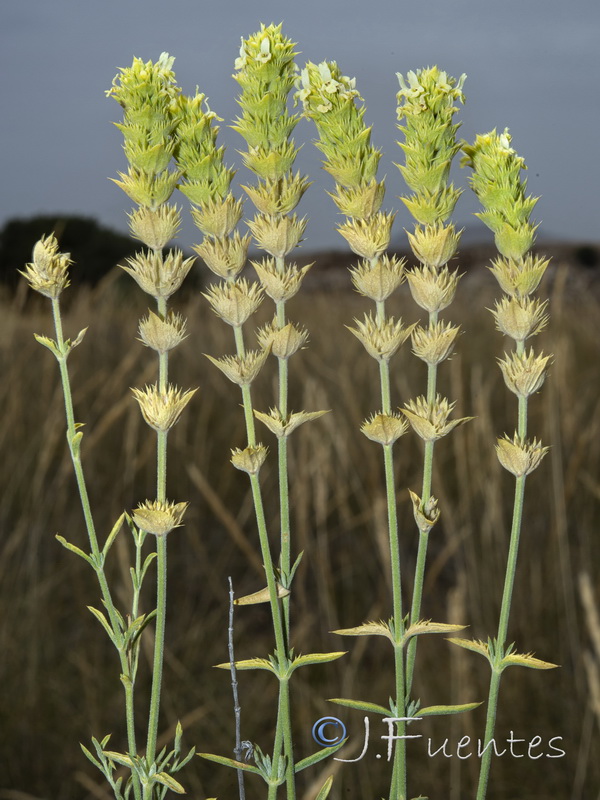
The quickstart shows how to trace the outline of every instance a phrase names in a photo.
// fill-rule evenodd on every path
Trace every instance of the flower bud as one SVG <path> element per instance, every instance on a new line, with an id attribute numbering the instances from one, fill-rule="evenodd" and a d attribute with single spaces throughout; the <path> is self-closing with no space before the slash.
<path id="1" fill-rule="evenodd" d="M 282 257 L 299 245 L 307 223 L 306 218 L 300 219 L 295 214 L 290 216 L 274 217 L 263 215 L 258 215 L 247 224 L 260 247 L 274 257 Z"/>
<path id="2" fill-rule="evenodd" d="M 411 294 L 415 302 L 430 313 L 435 313 L 444 309 L 451 304 L 454 298 L 459 277 L 456 272 L 452 273 L 444 266 L 438 273 L 434 268 L 424 266 L 413 268 L 407 275 Z"/>
<path id="3" fill-rule="evenodd" d="M 401 411 L 406 417 L 417 434 L 425 441 L 436 441 L 451 432 L 457 426 L 473 418 L 468 417 L 452 420 L 448 419 L 455 405 L 438 394 L 434 402 L 430 404 L 422 395 L 415 400 L 411 400 Z"/>
<path id="4" fill-rule="evenodd" d="M 522 342 L 543 330 L 549 320 L 546 313 L 547 301 L 542 302 L 537 299 L 510 297 L 505 297 L 496 302 L 495 308 L 492 312 L 495 318 L 498 329 L 518 342 Z"/>
<path id="5" fill-rule="evenodd" d="M 121 267 L 134 278 L 142 290 L 158 299 L 163 298 L 168 299 L 174 292 L 178 290 L 190 270 L 195 258 L 193 257 L 184 260 L 182 250 L 171 250 L 164 258 L 161 252 L 143 252 L 127 259 L 128 266 Z"/>
<path id="6" fill-rule="evenodd" d="M 140 340 L 147 346 L 162 354 L 168 352 L 179 344 L 186 336 L 186 321 L 180 315 L 170 311 L 164 319 L 149 310 L 148 316 L 144 318 L 140 321 L 139 328 Z"/>
<path id="7" fill-rule="evenodd" d="M 239 449 L 232 450 L 231 462 L 235 468 L 246 472 L 251 475 L 257 475 L 266 458 L 268 450 L 262 444 L 252 447 L 248 447 L 243 450 Z"/>
<path id="8" fill-rule="evenodd" d="M 270 348 L 271 353 L 278 358 L 283 359 L 287 359 L 301 348 L 302 348 L 308 339 L 308 332 L 295 326 L 292 322 L 288 323 L 282 328 L 279 328 L 275 319 L 274 322 L 260 329 L 257 333 L 258 342 L 261 348 L 265 349 Z"/>
<path id="9" fill-rule="evenodd" d="M 405 276 L 404 269 L 406 262 L 404 258 L 398 259 L 394 256 L 381 255 L 373 265 L 367 260 L 362 261 L 357 267 L 351 270 L 352 282 L 359 293 L 377 302 L 382 302 L 388 298 L 404 280 Z"/>
<path id="10" fill-rule="evenodd" d="M 521 397 L 527 397 L 539 390 L 544 382 L 546 374 L 546 368 L 551 356 L 536 355 L 531 348 L 530 352 L 505 354 L 505 358 L 498 360 L 506 384 L 510 391 Z"/>
<path id="11" fill-rule="evenodd" d="M 528 443 L 515 434 L 512 440 L 507 437 L 498 439 L 496 450 L 497 456 L 502 466 L 518 478 L 529 474 L 535 470 L 548 451 L 549 447 L 544 447 L 535 439 Z"/>
<path id="12" fill-rule="evenodd" d="M 251 261 L 254 267 L 265 292 L 275 302 L 287 301 L 297 293 L 306 274 L 314 262 L 299 269 L 295 264 L 286 264 L 284 269 L 280 271 L 274 258 L 266 258 L 259 262 Z"/>
<path id="13" fill-rule="evenodd" d="M 249 235 L 241 236 L 237 230 L 232 237 L 220 239 L 206 238 L 201 244 L 194 247 L 194 251 L 201 257 L 212 272 L 225 280 L 235 278 L 243 268 L 246 262 L 248 249 L 251 239 Z"/>
<path id="14" fill-rule="evenodd" d="M 377 321 L 370 315 L 365 315 L 364 321 L 355 320 L 356 328 L 347 327 L 361 342 L 369 354 L 374 358 L 380 361 L 389 361 L 399 348 L 410 336 L 414 326 L 403 327 L 401 318 L 397 321 L 392 317 L 382 321 Z"/>
<path id="15" fill-rule="evenodd" d="M 72 262 L 68 253 L 58 253 L 58 243 L 55 236 L 52 234 L 38 241 L 33 248 L 32 262 L 27 264 L 25 270 L 18 270 L 27 280 L 32 289 L 52 299 L 56 299 L 69 284 L 68 269 Z"/>
<path id="16" fill-rule="evenodd" d="M 262 290 L 257 282 L 250 283 L 244 279 L 227 282 L 220 285 L 213 285 L 203 295 L 210 303 L 214 312 L 228 324 L 234 327 L 239 327 L 245 323 L 250 316 L 255 313 L 263 298 Z"/>
<path id="17" fill-rule="evenodd" d="M 249 351 L 243 356 L 226 356 L 217 359 L 210 356 L 206 356 L 214 365 L 218 367 L 229 380 L 241 386 L 246 386 L 251 384 L 257 376 L 265 362 L 270 352 L 268 349 L 259 351 Z"/>
<path id="18" fill-rule="evenodd" d="M 147 424 L 158 432 L 165 432 L 171 429 L 178 421 L 184 409 L 197 390 L 191 390 L 183 392 L 170 384 L 164 392 L 155 384 L 151 386 L 146 386 L 144 390 L 132 389 L 132 393 L 139 404 L 143 416 Z"/>
<path id="19" fill-rule="evenodd" d="M 449 323 L 438 322 L 431 325 L 426 329 L 419 326 L 413 330 L 412 336 L 413 352 L 416 356 L 430 365 L 438 364 L 447 358 L 452 351 L 456 337 L 459 332 L 460 328 Z"/>
<path id="20" fill-rule="evenodd" d="M 182 525 L 182 518 L 189 504 L 185 502 L 175 504 L 172 502 L 162 502 L 157 500 L 155 501 L 146 501 L 138 506 L 133 512 L 132 516 L 135 523 L 139 529 L 157 536 L 165 536 L 173 529 Z"/>
<path id="21" fill-rule="evenodd" d="M 438 502 L 432 495 L 424 505 L 420 497 L 415 493 L 409 490 L 410 497 L 412 502 L 414 516 L 419 532 L 423 534 L 428 534 L 440 517 L 440 512 L 438 508 Z"/>
<path id="22" fill-rule="evenodd" d="M 385 446 L 391 445 L 407 431 L 409 426 L 407 422 L 399 414 L 389 414 L 379 413 L 370 417 L 361 427 L 361 432 L 369 439 Z"/>
<path id="23" fill-rule="evenodd" d="M 162 205 L 154 210 L 143 205 L 128 215 L 130 228 L 132 236 L 140 240 L 149 248 L 155 250 L 162 250 L 178 233 L 181 222 L 179 210 L 175 206 Z"/>
<path id="24" fill-rule="evenodd" d="M 438 224 L 421 227 L 417 225 L 413 234 L 407 234 L 413 252 L 423 265 L 437 268 L 442 267 L 456 254 L 461 232 L 456 233 L 454 226 L 450 224 L 446 226 Z"/>
<path id="25" fill-rule="evenodd" d="M 347 221 L 338 227 L 338 231 L 347 241 L 353 252 L 366 259 L 373 259 L 387 250 L 390 241 L 392 225 L 396 214 L 381 212 L 365 220 L 358 218 Z"/>
<path id="26" fill-rule="evenodd" d="M 230 235 L 242 217 L 243 211 L 243 202 L 236 199 L 229 193 L 223 200 L 219 197 L 210 199 L 200 207 L 192 207 L 191 212 L 194 223 L 205 236 L 212 236 L 219 239 Z"/>

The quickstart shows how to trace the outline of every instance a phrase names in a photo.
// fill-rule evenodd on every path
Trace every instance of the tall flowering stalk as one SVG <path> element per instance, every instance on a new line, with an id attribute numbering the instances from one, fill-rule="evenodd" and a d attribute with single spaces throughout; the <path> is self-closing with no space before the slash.
<path id="1" fill-rule="evenodd" d="M 347 218 L 337 229 L 361 260 L 352 273 L 352 280 L 358 291 L 375 302 L 375 316 L 368 314 L 350 329 L 378 364 L 381 396 L 381 410 L 364 423 L 361 429 L 364 435 L 382 445 L 386 485 L 390 557 L 392 576 L 392 618 L 388 624 L 369 623 L 365 626 L 337 631 L 346 635 L 363 635 L 370 633 L 388 636 L 394 649 L 395 687 L 392 711 L 384 709 L 383 714 L 406 718 L 404 659 L 404 632 L 398 523 L 392 445 L 409 429 L 405 420 L 392 410 L 390 379 L 390 360 L 410 335 L 412 329 L 386 314 L 385 302 L 404 279 L 403 262 L 386 256 L 394 215 L 380 210 L 386 187 L 376 176 L 381 153 L 371 144 L 371 130 L 364 122 L 365 108 L 355 104 L 361 99 L 353 80 L 343 75 L 335 62 L 316 64 L 308 63 L 302 72 L 299 96 L 303 103 L 305 115 L 315 122 L 319 136 L 317 146 L 324 155 L 324 167 L 336 181 L 336 193 L 332 196 L 338 208 Z M 405 741 L 400 737 L 394 755 L 393 777 L 390 797 L 406 797 L 406 772 Z M 406 724 L 402 718 L 397 729 L 399 737 L 404 736 Z M 358 707 L 355 702 L 349 701 L 351 707 Z"/>
<path id="2" fill-rule="evenodd" d="M 410 616 L 410 624 L 416 624 L 420 617 L 429 534 L 441 514 L 432 492 L 434 444 L 468 418 L 450 420 L 453 404 L 437 392 L 438 365 L 450 356 L 460 327 L 439 320 L 439 315 L 454 299 L 459 275 L 447 265 L 457 252 L 460 234 L 449 220 L 461 192 L 449 180 L 452 161 L 461 146 L 455 141 L 459 124 L 453 122 L 457 101 L 464 101 L 462 86 L 466 75 L 457 81 L 436 67 L 398 76 L 401 88 L 398 94 L 398 119 L 405 123 L 398 126 L 404 137 L 400 145 L 405 155 L 405 164 L 398 167 L 412 194 L 401 199 L 416 220 L 414 231 L 408 235 L 412 251 L 420 263 L 408 271 L 407 276 L 412 297 L 419 306 L 428 312 L 428 326 L 418 326 L 412 333 L 413 353 L 427 364 L 427 394 L 411 401 L 403 408 L 403 413 L 424 443 L 424 459 L 421 497 L 411 493 L 419 540 Z M 418 638 L 412 637 L 407 650 L 406 692 L 411 693 Z"/>
<path id="3" fill-rule="evenodd" d="M 535 438 L 528 438 L 528 398 L 542 387 L 551 356 L 526 348 L 526 341 L 542 330 L 547 322 L 546 303 L 534 296 L 549 262 L 545 258 L 529 253 L 535 238 L 535 226 L 529 217 L 538 199 L 526 195 L 526 182 L 520 178 L 524 163 L 511 146 L 511 137 L 506 129 L 501 135 L 494 131 L 477 137 L 473 145 L 463 144 L 464 163 L 474 169 L 469 182 L 485 210 L 476 215 L 493 231 L 499 255 L 491 269 L 504 293 L 492 312 L 499 330 L 515 342 L 514 348 L 498 361 L 506 386 L 517 398 L 517 428 L 512 437 L 506 435 L 497 441 L 496 452 L 501 465 L 515 476 L 515 487 L 510 541 L 497 636 L 486 643 L 455 639 L 457 644 L 481 654 L 489 661 L 491 672 L 483 755 L 481 762 L 476 800 L 485 800 L 494 745 L 493 741 L 501 676 L 508 666 L 517 665 L 538 669 L 549 669 L 557 666 L 537 659 L 528 654 L 516 654 L 514 644 L 506 644 L 521 531 L 526 478 L 537 467 L 548 450 Z"/>
<path id="4" fill-rule="evenodd" d="M 298 244 L 306 224 L 291 213 L 309 184 L 305 179 L 290 172 L 297 150 L 287 138 L 297 121 L 284 110 L 294 71 L 292 43 L 281 34 L 281 27 L 271 25 L 243 42 L 235 76 L 243 90 L 239 101 L 243 112 L 234 127 L 249 141 L 243 161 L 260 177 L 258 186 L 245 188 L 260 212 L 248 224 L 256 240 L 270 256 L 255 265 L 261 284 L 238 277 L 245 264 L 250 238 L 235 231 L 243 213 L 242 202 L 234 199 L 229 187 L 234 173 L 224 165 L 224 149 L 217 146 L 216 115 L 206 107 L 203 95 L 180 99 L 182 122 L 178 129 L 176 159 L 183 178 L 180 187 L 193 204 L 192 216 L 204 239 L 195 249 L 213 273 L 222 279 L 220 284 L 212 285 L 205 294 L 215 313 L 233 328 L 236 355 L 209 359 L 227 378 L 241 387 L 246 427 L 247 445 L 232 452 L 232 465 L 249 474 L 267 585 L 266 589 L 235 601 L 239 604 L 270 603 L 276 651 L 268 659 L 251 659 L 235 663 L 236 670 L 267 669 L 275 674 L 279 683 L 278 711 L 272 756 L 254 745 L 255 766 L 233 760 L 211 754 L 201 754 L 210 760 L 260 775 L 268 785 L 268 798 L 276 798 L 278 787 L 285 782 L 287 798 L 295 798 L 295 773 L 331 754 L 328 748 L 296 764 L 294 760 L 289 685 L 291 675 L 298 666 L 334 660 L 344 653 L 312 654 L 295 658 L 290 643 L 288 596 L 298 561 L 291 565 L 287 461 L 287 437 L 297 426 L 326 412 L 289 412 L 288 401 L 287 360 L 306 341 L 306 333 L 285 319 L 285 302 L 297 292 L 306 271 L 285 263 L 285 255 Z M 267 456 L 267 448 L 257 441 L 254 420 L 256 416 L 278 437 L 281 516 L 281 553 L 279 570 L 275 565 L 264 510 L 259 472 Z M 272 352 L 279 360 L 279 406 L 266 415 L 253 408 L 251 385 Z M 276 302 L 276 315 L 272 324 L 258 332 L 259 350 L 247 350 L 243 327 L 259 307 L 265 292 Z M 325 798 L 332 784 L 329 779 L 321 789 L 320 800 Z"/>
<path id="5" fill-rule="evenodd" d="M 357 291 L 375 302 L 375 315 L 369 313 L 350 330 L 361 342 L 370 356 L 378 362 L 382 408 L 362 424 L 363 435 L 382 445 L 387 497 L 389 545 L 392 577 L 392 618 L 387 622 L 369 622 L 337 633 L 354 636 L 379 635 L 389 639 L 394 650 L 395 690 L 388 709 L 369 702 L 336 698 L 334 702 L 368 712 L 381 714 L 396 725 L 394 760 L 390 789 L 390 800 L 404 800 L 407 796 L 406 734 L 407 720 L 417 715 L 452 713 L 473 708 L 476 704 L 419 708 L 419 701 L 409 701 L 405 656 L 407 645 L 419 634 L 458 631 L 461 626 L 425 622 L 411 618 L 409 625 L 403 607 L 398 521 L 393 456 L 393 445 L 410 428 L 405 416 L 413 424 L 421 408 L 410 406 L 401 413 L 393 410 L 390 380 L 390 360 L 411 335 L 416 339 L 419 332 L 386 314 L 385 302 L 405 279 L 404 262 L 385 254 L 389 245 L 394 214 L 380 210 L 385 192 L 384 182 L 377 180 L 377 169 L 381 154 L 371 143 L 371 129 L 364 124 L 364 107 L 356 104 L 360 99 L 353 80 L 343 75 L 336 64 L 324 62 L 318 65 L 309 63 L 301 74 L 298 96 L 304 102 L 304 114 L 315 122 L 319 136 L 317 146 L 325 156 L 324 167 L 336 181 L 335 203 L 347 219 L 337 229 L 361 260 L 352 271 L 352 279 Z M 446 419 L 451 408 L 437 400 L 433 418 L 427 421 L 431 428 L 454 427 L 459 421 L 448 423 Z M 429 522 L 422 508 L 415 508 L 417 518 Z"/>
<path id="6" fill-rule="evenodd" d="M 141 504 L 132 516 L 138 529 L 135 536 L 138 564 L 146 533 L 155 534 L 157 543 L 157 596 L 155 642 L 145 761 L 150 774 L 155 767 L 164 651 L 167 591 L 167 535 L 169 528 L 179 524 L 187 504 L 167 501 L 167 433 L 176 423 L 195 391 L 182 391 L 168 382 L 169 352 L 185 338 L 185 322 L 181 316 L 167 310 L 168 300 L 181 285 L 192 265 L 193 259 L 184 259 L 181 250 L 172 250 L 165 256 L 162 249 L 176 236 L 180 223 L 179 211 L 168 202 L 179 178 L 178 172 L 170 169 L 176 142 L 175 135 L 179 92 L 172 67 L 174 59 L 163 53 L 155 64 L 134 58 L 132 66 L 121 70 L 107 93 L 123 107 L 123 122 L 117 125 L 124 135 L 124 149 L 128 164 L 128 172 L 115 181 L 138 206 L 129 216 L 131 233 L 147 247 L 129 260 L 125 269 L 145 292 L 155 298 L 157 313 L 151 311 L 139 323 L 140 340 L 158 354 L 158 381 L 152 385 L 132 390 L 145 421 L 156 432 L 157 444 L 156 499 Z M 143 800 L 153 798 L 153 781 L 143 782 Z"/>

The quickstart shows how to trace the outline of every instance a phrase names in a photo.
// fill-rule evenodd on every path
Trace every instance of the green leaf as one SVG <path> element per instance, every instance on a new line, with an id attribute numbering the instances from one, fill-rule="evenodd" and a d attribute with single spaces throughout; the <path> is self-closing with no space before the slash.
<path id="1" fill-rule="evenodd" d="M 111 531 L 106 541 L 102 550 L 103 557 L 107 554 L 122 526 L 125 516 L 123 512 L 116 522 Z"/>
<path id="2" fill-rule="evenodd" d="M 124 754 L 114 751 L 104 751 L 104 755 L 110 760 L 127 767 L 134 769 L 134 764 L 132 760 L 128 755 Z"/>
<path id="3" fill-rule="evenodd" d="M 255 766 L 229 758 L 212 754 L 204 753 L 197 753 L 198 756 L 213 762 L 221 764 L 225 766 L 231 767 L 237 770 L 242 770 L 256 774 L 261 774 L 259 769 Z"/>
<path id="4" fill-rule="evenodd" d="M 290 674 L 296 669 L 304 665 L 326 663 L 336 660 L 346 654 L 347 651 L 338 651 L 340 652 L 324 653 L 315 653 L 299 656 L 292 661 L 290 668 Z"/>
<path id="5" fill-rule="evenodd" d="M 69 542 L 63 537 L 57 534 L 55 537 L 61 544 L 64 547 L 82 558 L 93 567 L 95 566 L 93 560 L 91 556 L 83 552 L 81 549 Z"/>
<path id="6" fill-rule="evenodd" d="M 193 745 L 188 753 L 181 762 L 175 762 L 171 768 L 173 772 L 179 771 L 181 769 L 191 760 L 195 753 L 195 748 Z"/>
<path id="7" fill-rule="evenodd" d="M 456 714 L 472 710 L 483 704 L 480 702 L 475 702 L 458 705 L 441 705 L 431 706 L 419 709 L 416 715 L 418 717 Z"/>
<path id="8" fill-rule="evenodd" d="M 140 575 L 140 585 L 144 578 L 147 571 L 151 564 L 157 556 L 157 552 L 155 551 L 147 556 L 142 567 Z"/>
<path id="9" fill-rule="evenodd" d="M 481 654 L 491 663 L 491 658 L 488 644 L 487 644 L 480 640 L 472 640 L 457 638 L 449 638 L 446 640 L 465 649 Z"/>
<path id="10" fill-rule="evenodd" d="M 179 794 L 186 794 L 185 790 L 182 785 L 171 776 L 165 772 L 161 772 L 154 775 L 153 778 L 154 782 L 158 783 L 168 788 L 172 791 Z"/>
<path id="11" fill-rule="evenodd" d="M 80 455 L 81 441 L 83 437 L 83 431 L 79 431 L 69 440 L 69 444 L 74 458 L 79 458 Z"/>
<path id="12" fill-rule="evenodd" d="M 342 741 L 335 745 L 320 750 L 297 763 L 294 767 L 294 772 L 297 773 L 323 760 L 337 751 L 347 743 L 349 737 L 345 737 Z"/>
<path id="13" fill-rule="evenodd" d="M 270 671 L 274 674 L 277 674 L 276 670 L 270 662 L 266 659 L 259 658 L 249 659 L 234 662 L 237 670 L 243 670 L 262 669 Z M 215 665 L 215 668 L 230 670 L 232 665 L 228 662 Z"/>
<path id="14" fill-rule="evenodd" d="M 328 700 L 330 702 L 357 710 L 364 711 L 370 713 L 376 713 L 385 716 L 390 716 L 390 709 L 376 704 L 364 701 L 338 698 L 333 698 Z"/>
<path id="15" fill-rule="evenodd" d="M 507 655 L 502 659 L 501 664 L 502 669 L 514 665 L 543 670 L 558 668 L 560 665 L 534 658 L 532 654 L 524 654 L 512 653 Z"/>
<path id="16" fill-rule="evenodd" d="M 103 772 L 103 768 L 102 764 L 98 761 L 84 745 L 80 743 L 80 746 L 83 752 L 86 756 L 99 770 Z"/>
<path id="17" fill-rule="evenodd" d="M 334 777 L 332 774 L 326 780 L 320 790 L 315 799 L 316 800 L 326 800 L 327 797 L 331 789 L 333 783 Z"/>
<path id="18" fill-rule="evenodd" d="M 442 623 L 436 623 L 429 620 L 422 620 L 412 625 L 406 630 L 403 639 L 403 643 L 405 643 L 414 636 L 426 634 L 449 633 L 462 630 L 467 626 Z"/>
<path id="19" fill-rule="evenodd" d="M 256 592 L 233 600 L 235 605 L 249 605 L 260 604 L 270 602 L 270 595 L 268 587 Z M 277 597 L 280 599 L 290 595 L 290 591 L 282 586 L 278 582 L 277 587 Z"/>
<path id="20" fill-rule="evenodd" d="M 393 643 L 393 638 L 389 626 L 382 621 L 370 621 L 358 626 L 347 629 L 341 629 L 332 631 L 332 632 L 340 635 L 355 636 L 376 635 L 385 636 Z"/>
<path id="21" fill-rule="evenodd" d="M 34 333 L 33 335 L 37 342 L 49 349 L 56 357 L 59 361 L 62 355 L 56 341 L 45 336 L 39 335 Z"/>
<path id="22" fill-rule="evenodd" d="M 95 617 L 100 623 L 107 633 L 112 642 L 116 645 L 114 633 L 107 620 L 103 613 L 97 609 L 91 606 L 87 606 L 88 609 Z"/>

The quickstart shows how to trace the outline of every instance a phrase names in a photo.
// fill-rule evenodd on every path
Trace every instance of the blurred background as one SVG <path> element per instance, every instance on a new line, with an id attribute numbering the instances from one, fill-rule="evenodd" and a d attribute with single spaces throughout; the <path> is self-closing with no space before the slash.
<path id="1" fill-rule="evenodd" d="M 518 649 L 562 666 L 552 671 L 509 670 L 502 681 L 498 737 L 523 739 L 560 737 L 565 758 L 495 759 L 488 798 L 591 800 L 600 797 L 600 622 L 599 618 L 600 372 L 596 135 L 599 8 L 592 2 L 507 3 L 493 8 L 468 0 L 417 5 L 387 2 L 229 3 L 226 10 L 185 0 L 91 4 L 34 0 L 0 10 L 6 116 L 2 119 L 3 189 L 0 199 L 0 482 L 0 799 L 74 800 L 111 797 L 78 745 L 112 731 L 114 750 L 123 746 L 122 693 L 112 647 L 85 607 L 99 602 L 92 570 L 56 543 L 56 532 L 83 546 L 86 537 L 64 434 L 64 414 L 56 361 L 31 335 L 52 332 L 49 303 L 30 294 L 18 276 L 37 238 L 54 230 L 75 261 L 72 286 L 63 296 L 67 336 L 89 325 L 86 341 L 69 358 L 78 421 L 85 422 L 84 459 L 99 531 L 106 535 L 123 509 L 130 509 L 154 493 L 155 445 L 129 389 L 154 380 L 155 359 L 135 338 L 148 300 L 116 265 L 136 249 L 126 232 L 127 198 L 107 179 L 125 166 L 118 130 L 119 106 L 103 97 L 118 67 L 170 51 L 184 92 L 199 86 L 220 117 L 230 164 L 238 165 L 242 141 L 227 127 L 236 114 L 236 84 L 230 79 L 240 40 L 265 23 L 280 21 L 301 52 L 298 61 L 332 59 L 358 81 L 388 181 L 387 208 L 398 208 L 393 250 L 404 254 L 410 219 L 394 196 L 402 194 L 395 124 L 396 73 L 436 63 L 456 77 L 466 71 L 463 137 L 509 125 L 515 147 L 528 163 L 529 192 L 540 196 L 538 249 L 553 258 L 540 294 L 550 299 L 551 324 L 535 345 L 555 354 L 549 381 L 532 401 L 531 430 L 553 449 L 529 482 L 510 634 Z M 292 515 L 296 551 L 305 553 L 294 587 L 294 644 L 299 652 L 348 649 L 344 660 L 295 673 L 293 701 L 299 757 L 313 753 L 312 723 L 332 713 L 344 720 L 351 740 L 346 758 L 357 757 L 364 737 L 362 714 L 327 704 L 327 697 L 351 697 L 386 704 L 393 685 L 391 654 L 380 639 L 342 640 L 327 631 L 391 615 L 383 471 L 379 447 L 359 434 L 360 422 L 379 406 L 377 367 L 345 327 L 370 306 L 353 291 L 347 269 L 353 262 L 335 231 L 336 216 L 308 122 L 302 121 L 295 137 L 305 143 L 297 166 L 315 181 L 299 209 L 311 219 L 298 263 L 316 262 L 289 313 L 311 331 L 309 347 L 291 361 L 292 407 L 332 410 L 291 437 Z M 210 667 L 227 659 L 228 575 L 238 596 L 262 588 L 262 570 L 247 479 L 229 465 L 229 450 L 245 442 L 239 393 L 202 355 L 232 352 L 231 331 L 213 315 L 199 291 L 212 279 L 200 262 L 172 303 L 187 317 L 190 336 L 172 358 L 173 381 L 201 389 L 170 437 L 169 495 L 190 502 L 185 526 L 170 537 L 170 594 L 162 735 L 166 745 L 179 718 L 185 727 L 184 745 L 230 755 L 234 731 L 229 676 Z M 456 414 L 476 417 L 437 446 L 434 486 L 443 514 L 432 535 L 423 609 L 427 618 L 469 624 L 468 636 L 485 639 L 495 634 L 508 544 L 513 482 L 496 462 L 494 438 L 513 429 L 516 410 L 495 362 L 505 346 L 488 311 L 499 291 L 485 268 L 495 253 L 486 232 L 471 216 L 477 204 L 466 190 L 454 220 L 466 229 L 456 266 L 463 274 L 456 300 L 445 316 L 464 327 L 454 357 L 441 368 L 440 391 L 457 402 Z M 485 661 L 436 637 L 422 637 L 416 690 L 426 705 L 486 700 L 489 670 Z M 473 794 L 478 759 L 430 758 L 423 739 L 410 745 L 412 793 L 460 800 Z M 361 762 L 302 772 L 301 791 L 308 800 L 323 777 L 337 770 L 332 798 L 380 797 L 390 778 L 374 747 Z M 396 446 L 406 596 L 417 550 L 408 489 L 420 491 L 422 447 L 412 434 Z M 276 682 L 255 671 L 240 676 L 243 736 L 269 750 L 274 720 Z M 236 656 L 263 656 L 272 649 L 268 607 L 252 606 L 235 613 Z M 180 774 L 190 797 L 225 797 L 237 792 L 234 772 L 196 759 Z M 484 735 L 484 706 L 465 716 L 439 719 L 420 730 L 433 746 Z M 406 350 L 392 362 L 396 405 L 425 391 L 425 367 Z M 123 607 L 128 601 L 130 544 L 124 532 L 114 545 L 109 569 Z M 264 431 L 272 456 L 261 473 L 273 533 L 277 524 L 275 440 Z M 275 364 L 269 364 L 255 385 L 256 408 L 268 410 L 275 398 Z M 409 323 L 419 318 L 405 285 L 389 305 Z M 148 635 L 140 671 L 139 704 L 146 709 L 152 643 Z M 188 222 L 178 243 L 188 251 L 198 238 Z M 262 783 L 248 782 L 248 797 L 262 797 Z M 154 591 L 149 575 L 144 604 L 150 610 Z M 266 301 L 256 325 L 272 316 Z"/>

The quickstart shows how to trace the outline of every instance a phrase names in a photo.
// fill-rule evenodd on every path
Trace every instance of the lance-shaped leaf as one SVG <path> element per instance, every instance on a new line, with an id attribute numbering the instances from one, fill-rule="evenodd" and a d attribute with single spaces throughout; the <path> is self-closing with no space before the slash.
<path id="1" fill-rule="evenodd" d="M 440 716 L 460 713 L 472 710 L 483 704 L 480 702 L 474 702 L 470 703 L 453 705 L 437 705 L 418 709 L 418 717 L 431 716 Z"/>
<path id="2" fill-rule="evenodd" d="M 388 625 L 382 621 L 370 621 L 353 628 L 335 630 L 331 632 L 341 635 L 354 636 L 379 635 L 387 637 L 393 644 L 393 637 Z"/>
<path id="3" fill-rule="evenodd" d="M 226 757 L 207 753 L 197 753 L 198 756 L 207 760 L 226 766 L 231 767 L 237 770 L 242 770 L 256 774 L 261 774 L 259 769 L 255 766 Z"/>
<path id="4" fill-rule="evenodd" d="M 516 665 L 536 669 L 549 669 L 558 668 L 559 665 L 541 660 L 534 657 L 531 653 L 527 654 L 510 653 L 503 658 L 501 662 L 501 667 L 503 669 L 509 666 Z"/>
<path id="5" fill-rule="evenodd" d="M 67 541 L 65 538 L 57 534 L 55 538 L 67 549 L 76 554 L 82 558 L 86 561 L 94 568 L 94 562 L 91 556 L 83 552 L 81 549 Z"/>
<path id="6" fill-rule="evenodd" d="M 105 557 L 113 543 L 123 524 L 125 517 L 125 512 L 123 512 L 118 519 L 112 529 L 107 538 L 102 551 L 102 555 Z"/>
<path id="7" fill-rule="evenodd" d="M 95 617 L 100 623 L 107 633 L 112 642 L 117 646 L 115 638 L 114 633 L 111 627 L 103 613 L 97 609 L 91 606 L 87 606 L 88 609 Z"/>
<path id="8" fill-rule="evenodd" d="M 104 754 L 109 760 L 130 768 L 134 768 L 134 763 L 132 759 L 128 755 L 124 754 L 114 751 L 104 751 Z"/>
<path id="9" fill-rule="evenodd" d="M 269 660 L 260 658 L 254 658 L 234 662 L 237 670 L 243 670 L 262 669 L 270 671 L 274 674 L 278 674 L 273 665 Z M 230 670 L 232 665 L 228 662 L 215 665 L 215 668 Z"/>
<path id="10" fill-rule="evenodd" d="M 471 640 L 451 637 L 446 640 L 468 650 L 481 654 L 491 663 L 491 657 L 488 644 L 480 640 Z"/>
<path id="11" fill-rule="evenodd" d="M 186 794 L 185 790 L 182 785 L 171 776 L 168 773 L 162 772 L 153 775 L 153 781 L 162 785 L 166 787 L 172 791 L 179 794 Z"/>
<path id="12" fill-rule="evenodd" d="M 48 348 L 55 356 L 59 360 L 62 356 L 61 352 L 56 341 L 45 336 L 39 335 L 34 333 L 34 337 L 38 343 Z"/>
<path id="13" fill-rule="evenodd" d="M 335 745 L 320 750 L 295 764 L 294 768 L 294 772 L 297 773 L 323 760 L 337 751 L 347 743 L 349 737 L 345 737 L 342 741 Z"/>
<path id="14" fill-rule="evenodd" d="M 403 645 L 414 636 L 426 634 L 450 633 L 462 630 L 467 626 L 461 625 L 433 622 L 429 620 L 421 620 L 411 625 L 405 632 L 403 639 Z"/>
<path id="15" fill-rule="evenodd" d="M 357 710 L 364 711 L 368 713 L 373 713 L 380 714 L 387 717 L 390 713 L 390 709 L 371 702 L 357 700 L 338 698 L 332 698 L 328 700 L 330 702 Z"/>
<path id="16" fill-rule="evenodd" d="M 293 659 L 291 663 L 289 672 L 290 674 L 296 669 L 302 666 L 330 662 L 339 658 L 346 654 L 347 651 L 338 651 L 340 652 L 322 653 L 315 653 L 299 656 Z"/>
<path id="17" fill-rule="evenodd" d="M 333 783 L 334 777 L 332 774 L 326 780 L 316 796 L 315 800 L 326 800 L 327 797 L 331 789 Z"/>
<path id="18" fill-rule="evenodd" d="M 256 592 L 233 600 L 235 605 L 249 605 L 265 603 L 270 601 L 270 595 L 268 587 Z M 289 595 L 290 591 L 279 584 L 277 584 L 277 597 L 281 599 Z"/>

